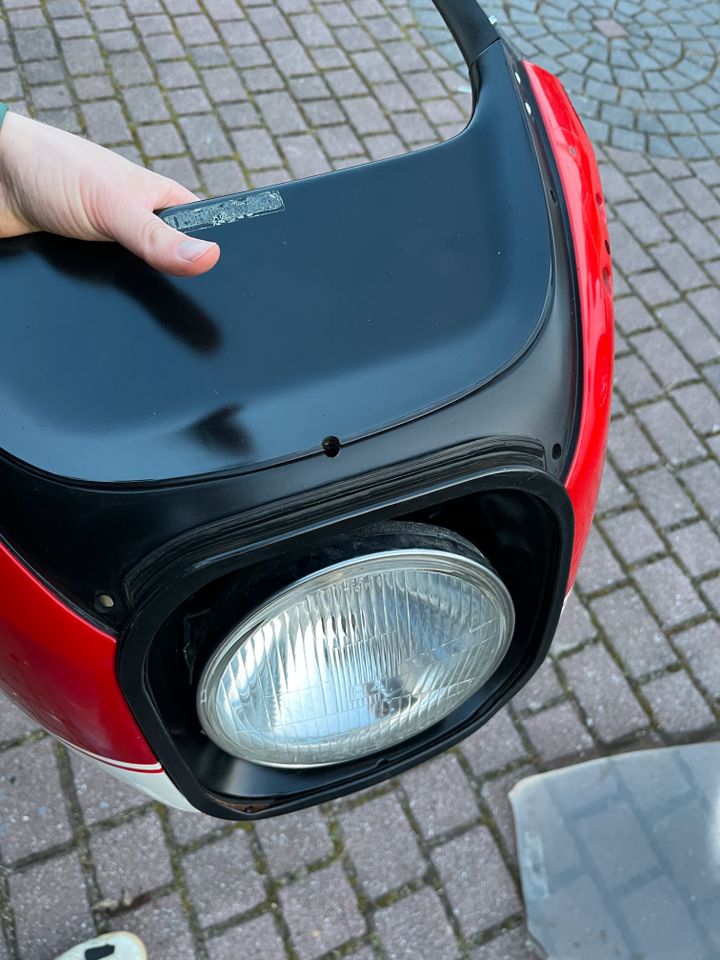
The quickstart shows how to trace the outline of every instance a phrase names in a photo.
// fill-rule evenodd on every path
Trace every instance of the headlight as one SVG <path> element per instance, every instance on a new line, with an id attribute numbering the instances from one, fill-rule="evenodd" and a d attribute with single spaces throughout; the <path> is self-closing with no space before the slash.
<path id="1" fill-rule="evenodd" d="M 509 593 L 498 577 L 484 562 L 436 550 L 390 550 L 332 565 L 300 580 L 256 610 L 223 641 L 203 671 L 198 690 L 198 712 L 205 732 L 226 752 L 264 765 L 309 767 L 342 762 L 377 752 L 420 733 L 446 716 L 480 688 L 498 668 L 509 646 L 515 618 Z"/>

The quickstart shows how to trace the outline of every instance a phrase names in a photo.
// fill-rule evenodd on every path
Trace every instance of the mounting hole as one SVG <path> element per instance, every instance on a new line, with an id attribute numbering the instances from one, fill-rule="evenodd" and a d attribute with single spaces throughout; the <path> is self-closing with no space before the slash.
<path id="1" fill-rule="evenodd" d="M 611 250 L 609 241 L 606 238 L 605 243 L 605 248 L 608 254 L 611 254 Z"/>
<path id="2" fill-rule="evenodd" d="M 577 151 L 575 147 L 570 145 L 569 152 L 572 157 L 576 157 L 577 155 Z"/>
<path id="3" fill-rule="evenodd" d="M 322 448 L 326 456 L 333 458 L 339 455 L 341 448 L 341 444 L 339 439 L 334 436 L 329 436 L 322 440 Z"/>
<path id="4" fill-rule="evenodd" d="M 98 593 L 95 597 L 95 607 L 101 612 L 106 612 L 114 608 L 115 604 L 113 597 L 106 593 Z"/>
<path id="5" fill-rule="evenodd" d="M 555 443 L 552 448 L 551 453 L 552 459 L 556 461 L 559 460 L 562 454 L 562 448 L 559 443 Z"/>
<path id="6" fill-rule="evenodd" d="M 558 200 L 557 195 L 554 189 L 550 189 L 550 197 L 553 203 L 557 204 Z"/>

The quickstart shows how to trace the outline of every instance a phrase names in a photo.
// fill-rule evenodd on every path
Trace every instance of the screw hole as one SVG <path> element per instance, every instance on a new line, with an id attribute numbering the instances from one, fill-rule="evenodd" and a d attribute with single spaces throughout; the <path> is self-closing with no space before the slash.
<path id="1" fill-rule="evenodd" d="M 327 436 L 322 442 L 322 448 L 324 452 L 328 457 L 333 458 L 339 455 L 341 448 L 341 444 L 339 439 L 334 436 Z"/>
<path id="2" fill-rule="evenodd" d="M 558 200 L 556 192 L 552 188 L 550 191 L 550 197 L 553 203 L 557 204 Z"/>
<path id="3" fill-rule="evenodd" d="M 572 157 L 576 157 L 577 156 L 577 152 L 576 147 L 572 146 L 569 148 L 569 152 Z"/>
<path id="4" fill-rule="evenodd" d="M 612 253 L 611 252 L 611 249 L 609 241 L 606 238 L 605 243 L 605 248 L 608 254 Z"/>
<path id="5" fill-rule="evenodd" d="M 552 448 L 551 453 L 553 460 L 559 460 L 561 456 L 562 452 L 562 448 L 560 444 L 556 442 Z"/>

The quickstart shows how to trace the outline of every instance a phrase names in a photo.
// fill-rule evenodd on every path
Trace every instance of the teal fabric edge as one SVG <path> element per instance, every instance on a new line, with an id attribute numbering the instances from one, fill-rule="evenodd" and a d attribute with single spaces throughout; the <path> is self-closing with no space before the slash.
<path id="1" fill-rule="evenodd" d="M 3 123 L 6 115 L 8 111 L 8 107 L 5 103 L 0 101 L 0 129 L 2 129 Z"/>

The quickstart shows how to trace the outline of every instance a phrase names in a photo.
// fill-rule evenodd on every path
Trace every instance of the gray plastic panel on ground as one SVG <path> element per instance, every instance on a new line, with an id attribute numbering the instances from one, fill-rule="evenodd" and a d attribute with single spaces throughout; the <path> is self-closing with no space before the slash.
<path id="1" fill-rule="evenodd" d="M 630 753 L 532 777 L 519 783 L 510 794 L 515 819 L 521 877 L 529 932 L 548 960 L 715 960 L 720 956 L 720 744 L 703 744 Z"/>

